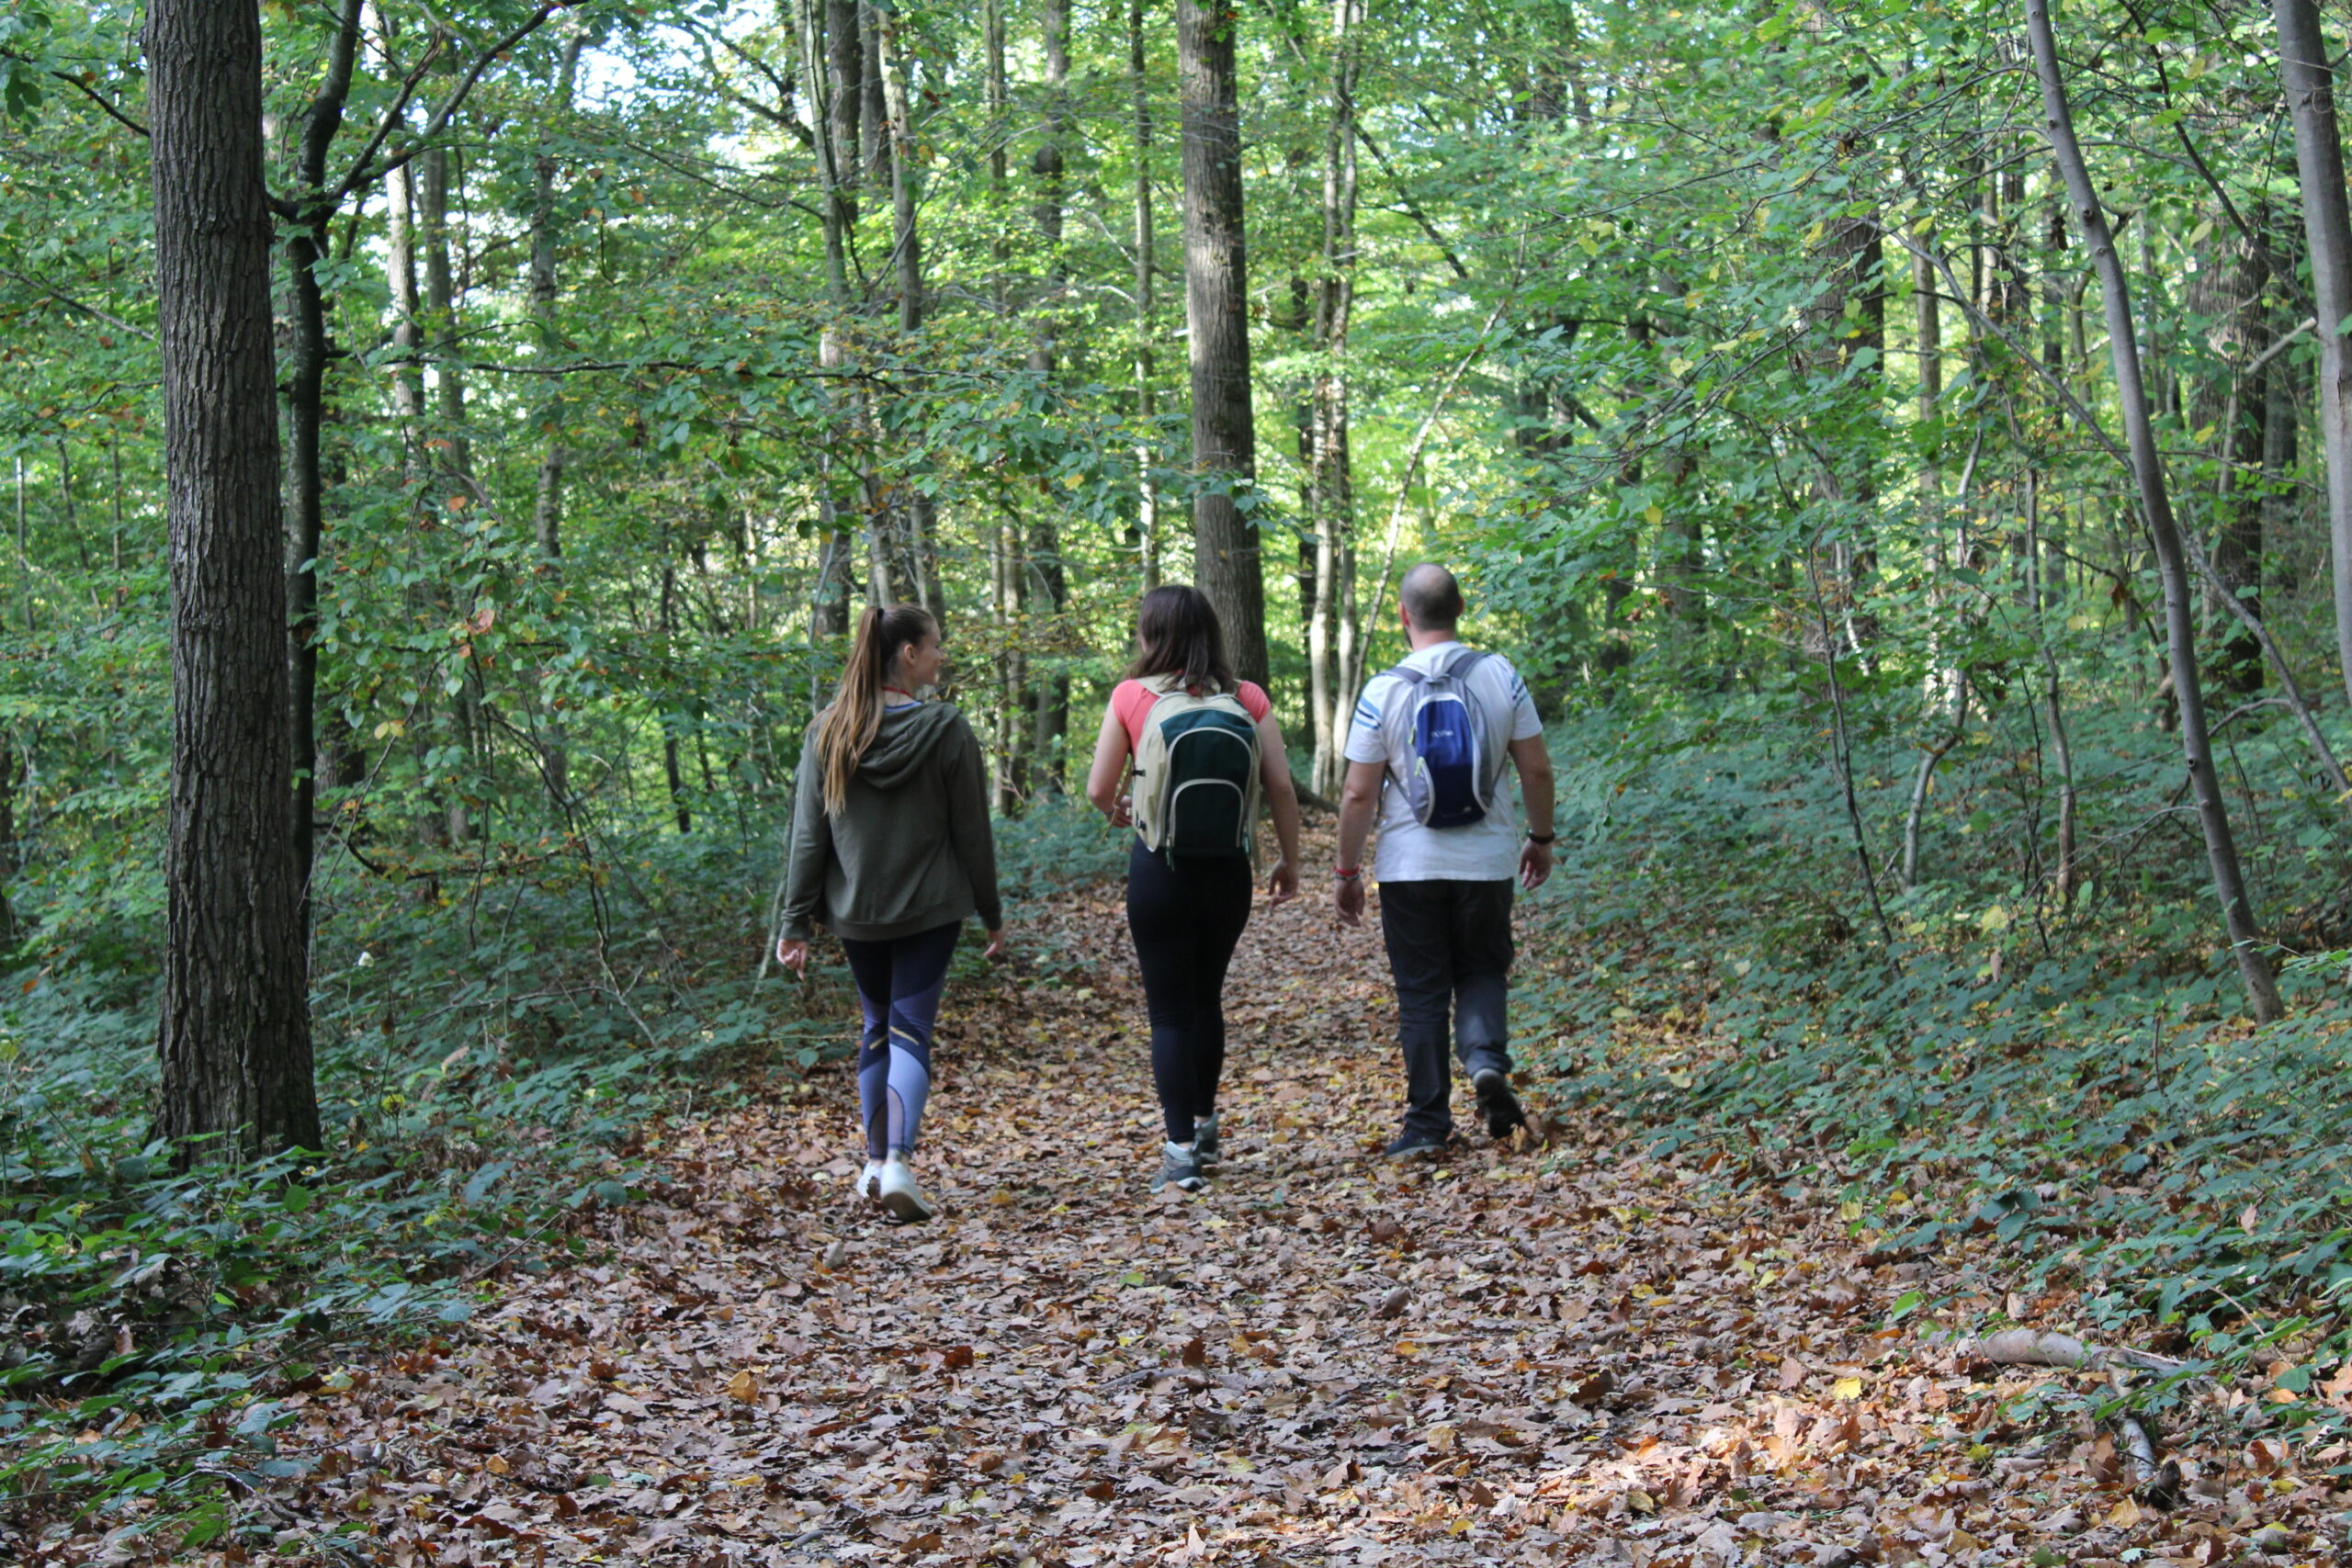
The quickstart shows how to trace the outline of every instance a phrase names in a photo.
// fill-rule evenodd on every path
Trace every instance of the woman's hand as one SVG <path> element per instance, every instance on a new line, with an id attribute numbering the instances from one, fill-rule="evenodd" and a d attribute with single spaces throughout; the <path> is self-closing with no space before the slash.
<path id="1" fill-rule="evenodd" d="M 1115 828 L 1125 828 L 1133 825 L 1131 795 L 1120 795 L 1106 813 L 1110 824 Z"/>
<path id="2" fill-rule="evenodd" d="M 805 979 L 810 943 L 806 940 L 779 936 L 775 947 L 775 957 L 780 964 L 790 969 L 798 976 Z"/>
<path id="3" fill-rule="evenodd" d="M 1295 897 L 1298 890 L 1297 870 L 1287 858 L 1276 862 L 1268 876 L 1267 888 L 1270 897 L 1270 908 L 1279 906 Z"/>
<path id="4" fill-rule="evenodd" d="M 1003 955 L 1005 948 L 1005 932 L 1001 927 L 986 931 L 988 940 L 983 955 L 988 961 L 995 961 Z"/>

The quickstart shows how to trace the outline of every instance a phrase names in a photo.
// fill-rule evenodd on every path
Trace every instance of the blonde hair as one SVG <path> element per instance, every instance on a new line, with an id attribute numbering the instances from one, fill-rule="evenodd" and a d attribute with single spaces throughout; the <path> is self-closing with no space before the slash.
<path id="1" fill-rule="evenodd" d="M 816 746 L 825 809 L 835 817 L 844 810 L 850 780 L 878 734 L 882 711 L 882 689 L 899 652 L 939 629 L 932 615 L 919 606 L 900 604 L 888 607 L 870 605 L 858 617 L 849 659 L 840 679 L 832 704 L 820 717 L 822 728 Z"/>

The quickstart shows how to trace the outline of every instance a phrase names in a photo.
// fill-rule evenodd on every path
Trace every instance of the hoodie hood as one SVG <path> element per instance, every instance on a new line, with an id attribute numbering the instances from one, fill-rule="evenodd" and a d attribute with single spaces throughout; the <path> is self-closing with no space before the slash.
<path id="1" fill-rule="evenodd" d="M 858 766 L 857 776 L 869 786 L 880 790 L 892 790 L 902 786 L 931 761 L 955 728 L 960 711 L 949 703 L 928 703 L 883 713 L 876 739 Z"/>

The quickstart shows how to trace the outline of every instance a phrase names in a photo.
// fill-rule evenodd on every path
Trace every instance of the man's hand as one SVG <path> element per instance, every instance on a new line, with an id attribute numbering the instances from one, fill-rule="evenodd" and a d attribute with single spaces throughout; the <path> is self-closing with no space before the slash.
<path id="1" fill-rule="evenodd" d="M 775 957 L 780 964 L 793 971 L 796 976 L 805 979 L 809 953 L 809 942 L 806 940 L 779 936 L 775 948 Z"/>
<path id="2" fill-rule="evenodd" d="M 1520 884 L 1523 890 L 1531 891 L 1539 886 L 1547 879 L 1554 867 L 1555 858 L 1553 845 L 1530 840 L 1524 841 L 1520 860 Z"/>
<path id="3" fill-rule="evenodd" d="M 1281 905 L 1295 897 L 1297 893 L 1297 871 L 1286 858 L 1277 862 L 1269 874 L 1267 888 L 1270 897 L 1270 908 Z"/>
<path id="4" fill-rule="evenodd" d="M 1004 930 L 1001 927 L 986 931 L 988 940 L 983 955 L 985 960 L 995 961 L 1003 955 L 1006 941 Z"/>
<path id="5" fill-rule="evenodd" d="M 1341 922 L 1351 929 L 1361 927 L 1366 901 L 1363 878 L 1360 875 L 1337 880 L 1334 894 L 1334 908 Z"/>

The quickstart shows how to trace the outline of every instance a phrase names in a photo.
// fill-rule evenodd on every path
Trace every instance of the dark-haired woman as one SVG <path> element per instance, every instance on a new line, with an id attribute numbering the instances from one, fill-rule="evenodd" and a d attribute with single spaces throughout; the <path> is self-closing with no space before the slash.
<path id="1" fill-rule="evenodd" d="M 977 914 L 988 932 L 990 959 L 1002 951 L 1002 920 L 981 751 L 967 720 L 952 705 L 922 702 L 917 694 L 937 682 L 942 658 L 938 626 L 922 608 L 901 605 L 864 611 L 833 701 L 809 726 L 798 774 L 778 960 L 804 975 L 813 924 L 824 923 L 840 938 L 854 978 L 865 1021 L 857 1075 L 868 1156 L 859 1190 L 900 1223 L 928 1219 L 933 1212 L 909 1166 L 931 1081 L 930 1047 L 948 964 L 964 919 Z"/>
<path id="2" fill-rule="evenodd" d="M 1154 1082 L 1165 1122 L 1162 1159 L 1150 1189 L 1196 1190 L 1220 1156 L 1216 1096 L 1225 1054 L 1222 989 L 1231 956 L 1250 916 L 1253 885 L 1248 853 L 1167 856 L 1152 852 L 1138 835 L 1130 849 L 1125 908 L 1146 990 Z M 1215 609 L 1197 588 L 1170 584 L 1147 593 L 1138 606 L 1136 659 L 1106 706 L 1089 777 L 1088 796 L 1118 827 L 1133 821 L 1125 784 L 1155 704 L 1173 691 L 1233 696 L 1256 727 L 1261 788 L 1283 856 L 1265 879 L 1272 905 L 1295 897 L 1298 854 L 1298 803 L 1279 730 L 1263 689 L 1234 677 Z"/>

